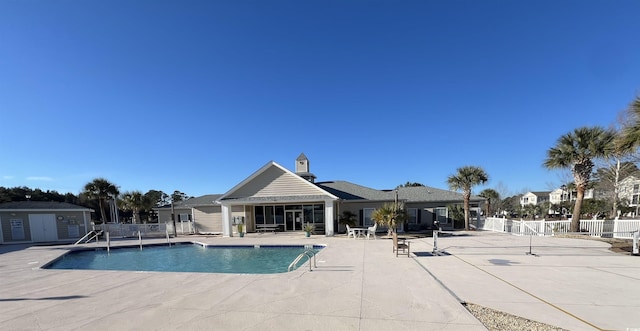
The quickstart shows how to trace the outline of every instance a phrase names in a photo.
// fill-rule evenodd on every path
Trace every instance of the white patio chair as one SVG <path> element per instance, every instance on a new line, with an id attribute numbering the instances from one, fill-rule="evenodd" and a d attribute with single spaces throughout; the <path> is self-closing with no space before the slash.
<path id="1" fill-rule="evenodd" d="M 356 238 L 355 231 L 352 229 L 351 229 L 349 225 L 346 225 L 347 233 L 347 237 L 353 236 L 354 240 Z"/>
<path id="2" fill-rule="evenodd" d="M 374 234 L 373 235 L 375 241 L 377 238 L 375 233 L 377 228 L 377 223 L 374 223 L 374 225 L 370 227 L 368 227 L 367 232 L 367 239 L 369 239 L 370 235 L 370 234 Z"/>

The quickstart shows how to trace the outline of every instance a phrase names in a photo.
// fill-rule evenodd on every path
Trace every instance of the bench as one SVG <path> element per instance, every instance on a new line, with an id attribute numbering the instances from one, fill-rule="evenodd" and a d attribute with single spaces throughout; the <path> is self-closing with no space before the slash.
<path id="1" fill-rule="evenodd" d="M 274 233 L 279 229 L 279 225 L 277 224 L 256 224 L 256 232 L 274 232 Z"/>

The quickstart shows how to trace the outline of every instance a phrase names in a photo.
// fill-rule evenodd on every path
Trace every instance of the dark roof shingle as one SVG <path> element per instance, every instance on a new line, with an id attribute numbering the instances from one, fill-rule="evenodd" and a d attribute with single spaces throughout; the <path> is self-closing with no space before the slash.
<path id="1" fill-rule="evenodd" d="M 316 185 L 330 193 L 344 200 L 361 200 L 384 201 L 391 201 L 395 199 L 395 190 L 379 190 L 366 187 L 345 181 L 330 181 L 316 183 Z M 425 186 L 419 186 L 415 187 L 398 187 L 398 199 L 408 202 L 454 202 L 463 200 L 463 194 L 453 191 L 446 190 Z M 483 198 L 476 196 L 472 196 L 470 200 L 483 200 Z"/>
<path id="2" fill-rule="evenodd" d="M 58 210 L 67 209 L 90 210 L 90 208 L 85 207 L 69 203 L 64 202 L 48 201 L 16 201 L 10 202 L 0 203 L 0 209 L 11 210 L 28 210 L 32 209 L 45 210 Z"/>

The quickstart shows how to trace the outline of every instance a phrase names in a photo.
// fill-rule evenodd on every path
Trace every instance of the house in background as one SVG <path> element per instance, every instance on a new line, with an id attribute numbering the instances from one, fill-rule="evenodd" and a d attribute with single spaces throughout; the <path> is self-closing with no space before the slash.
<path id="1" fill-rule="evenodd" d="M 64 202 L 40 201 L 21 201 L 0 203 L 0 243 L 28 243 L 51 242 L 75 242 L 91 230 L 90 223 L 92 209 Z"/>
<path id="2" fill-rule="evenodd" d="M 528 192 L 524 194 L 524 195 L 520 197 L 520 203 L 521 207 L 523 207 L 530 204 L 535 205 L 548 201 L 550 201 L 550 193 L 552 192 L 546 191 L 539 191 L 537 192 Z"/>
<path id="3" fill-rule="evenodd" d="M 627 201 L 630 207 L 638 207 L 640 203 L 640 179 L 634 176 L 629 176 L 619 182 L 619 189 L 618 196 L 620 200 Z"/>
<path id="4" fill-rule="evenodd" d="M 406 230 L 423 230 L 432 228 L 434 221 L 438 220 L 443 228 L 452 229 L 453 225 L 448 213 L 448 206 L 452 204 L 462 204 L 463 194 L 430 187 L 402 187 L 392 190 L 378 190 L 345 181 L 331 181 L 315 182 L 316 176 L 310 172 L 309 159 L 302 153 L 296 160 L 295 173 L 274 162 L 269 162 L 224 194 L 218 195 L 207 195 L 176 203 L 173 207 L 176 218 L 176 228 L 180 231 L 187 222 L 195 233 L 220 233 L 226 236 L 232 236 L 237 222 L 243 222 L 248 233 L 268 229 L 279 231 L 301 231 L 304 224 L 309 223 L 314 225 L 316 234 L 332 235 L 345 230 L 338 223 L 339 216 L 345 211 L 349 211 L 358 216 L 358 227 L 372 226 L 371 213 L 386 202 L 403 201 L 409 214 L 409 218 Z M 167 206 L 158 209 L 159 222 L 171 222 L 171 209 Z M 484 201 L 482 197 L 472 196 L 471 203 L 472 208 L 479 208 Z"/>
<path id="5" fill-rule="evenodd" d="M 552 191 L 528 192 L 520 197 L 520 203 L 523 208 L 527 205 L 532 204 L 536 205 L 545 202 L 549 202 L 550 204 L 548 214 L 567 214 L 567 203 L 575 201 L 577 198 L 577 192 L 568 188 L 565 185 Z M 584 199 L 593 199 L 595 194 L 594 189 L 586 189 L 584 195 Z M 559 204 L 565 204 L 561 211 L 556 208 Z"/>
<path id="6" fill-rule="evenodd" d="M 559 188 L 554 190 L 549 193 L 549 202 L 552 204 L 557 204 L 555 205 L 565 202 L 570 201 L 570 193 L 566 188 Z"/>
<path id="7" fill-rule="evenodd" d="M 159 223 L 173 224 L 172 213 L 175 215 L 175 226 L 178 234 L 220 234 L 222 229 L 221 206 L 215 202 L 221 195 L 219 194 L 211 194 L 198 197 L 194 197 L 183 201 L 176 202 L 173 206 L 169 205 L 154 209 L 157 213 Z"/>

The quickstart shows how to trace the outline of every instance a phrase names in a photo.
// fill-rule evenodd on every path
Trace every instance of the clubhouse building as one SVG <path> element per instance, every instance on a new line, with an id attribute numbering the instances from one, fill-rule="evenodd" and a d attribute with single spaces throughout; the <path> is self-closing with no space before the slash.
<path id="1" fill-rule="evenodd" d="M 453 229 L 453 223 L 449 217 L 448 207 L 455 204 L 461 205 L 464 197 L 461 193 L 424 186 L 410 187 L 400 187 L 389 190 L 379 190 L 344 181 L 328 181 L 316 182 L 316 176 L 310 172 L 309 159 L 303 153 L 296 159 L 295 173 L 272 160 L 224 194 L 211 194 L 193 198 L 157 209 L 159 223 L 172 223 L 172 212 L 174 216 L 178 233 L 217 234 L 225 236 L 234 236 L 237 232 L 237 224 L 245 224 L 244 232 L 277 231 L 302 231 L 304 224 L 313 224 L 315 229 L 314 233 L 331 236 L 344 231 L 345 227 L 337 222 L 344 212 L 355 214 L 359 228 L 373 225 L 372 212 L 386 203 L 398 200 L 404 203 L 409 215 L 408 222 L 400 230 L 417 231 L 431 229 L 437 220 L 443 229 Z M 471 208 L 478 208 L 485 201 L 481 197 L 471 196 Z"/>

